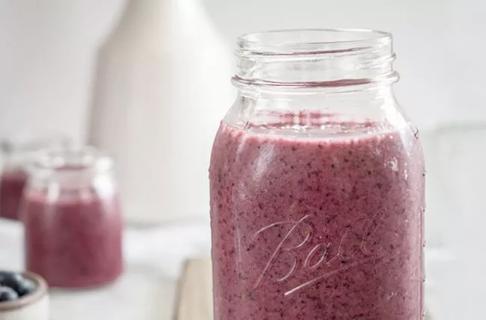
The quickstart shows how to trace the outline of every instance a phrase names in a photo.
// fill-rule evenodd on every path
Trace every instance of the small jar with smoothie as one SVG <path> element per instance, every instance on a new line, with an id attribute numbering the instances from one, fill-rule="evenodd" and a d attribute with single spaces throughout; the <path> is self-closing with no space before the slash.
<path id="1" fill-rule="evenodd" d="M 0 144 L 1 152 L 1 160 L 2 162 L 0 180 L 0 218 L 5 218 L 13 220 L 19 220 L 20 205 L 24 188 L 28 178 L 27 168 L 32 161 L 36 153 L 44 149 L 50 149 L 64 147 L 69 144 L 68 140 L 61 137 L 52 137 L 41 139 L 28 139 L 20 138 L 7 140 L 3 140 Z"/>
<path id="2" fill-rule="evenodd" d="M 94 149 L 87 147 L 79 149 L 68 149 L 46 152 L 38 157 L 31 169 L 30 176 L 24 195 L 22 210 L 22 218 L 25 228 L 26 269 L 39 274 L 45 278 L 50 286 L 66 288 L 83 288 L 100 286 L 114 281 L 122 273 L 122 220 L 121 209 L 114 176 L 112 159 Z"/>
<path id="3" fill-rule="evenodd" d="M 423 320 L 423 253 L 424 173 L 423 157 L 417 130 L 402 113 L 393 94 L 392 85 L 399 78 L 392 66 L 394 58 L 391 35 L 385 32 L 366 30 L 314 30 L 270 31 L 245 35 L 238 40 L 238 70 L 232 81 L 239 91 L 236 100 L 222 122 L 213 145 L 210 173 L 213 280 L 215 320 L 312 319 L 369 320 Z"/>

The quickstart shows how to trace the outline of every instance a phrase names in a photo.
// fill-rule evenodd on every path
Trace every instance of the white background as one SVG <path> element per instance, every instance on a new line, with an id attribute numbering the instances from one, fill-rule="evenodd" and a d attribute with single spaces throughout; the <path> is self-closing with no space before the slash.
<path id="1" fill-rule="evenodd" d="M 452 124 L 486 123 L 486 2 L 478 0 L 414 0 L 402 1 L 380 0 L 205 0 L 203 5 L 230 49 L 239 33 L 269 29 L 307 27 L 354 27 L 382 29 L 393 33 L 397 55 L 396 69 L 401 73 L 401 80 L 396 86 L 398 99 L 408 114 L 423 131 L 428 132 L 435 128 Z M 65 133 L 78 141 L 83 141 L 91 96 L 97 50 L 116 24 L 125 4 L 125 0 L 0 0 L 0 137 L 29 131 Z M 483 161 L 486 157 L 486 130 L 445 133 L 441 131 L 424 139 L 428 161 L 428 235 L 432 235 L 431 252 L 427 268 L 431 291 L 436 295 L 427 301 L 440 320 L 479 319 L 484 315 L 473 310 L 480 310 L 486 287 L 484 248 L 485 238 L 483 226 L 486 222 L 483 196 L 486 174 Z M 228 82 L 233 70 L 228 70 Z"/>
<path id="2" fill-rule="evenodd" d="M 206 0 L 204 3 L 210 16 L 231 48 L 237 35 L 244 32 L 280 28 L 307 27 L 361 27 L 381 29 L 393 32 L 398 56 L 396 67 L 401 72 L 401 80 L 396 87 L 399 100 L 411 118 L 424 130 L 442 123 L 466 120 L 477 121 L 486 118 L 486 93 L 485 86 L 486 60 L 485 30 L 486 2 L 478 0 L 417 0 L 401 1 L 379 0 L 343 0 L 339 1 L 319 0 L 244 0 Z M 78 139 L 84 139 L 87 112 L 90 102 L 93 73 L 97 50 L 116 22 L 125 4 L 125 0 L 42 0 L 0 0 L 0 136 L 26 130 L 59 131 Z M 228 80 L 233 71 L 228 69 Z"/>

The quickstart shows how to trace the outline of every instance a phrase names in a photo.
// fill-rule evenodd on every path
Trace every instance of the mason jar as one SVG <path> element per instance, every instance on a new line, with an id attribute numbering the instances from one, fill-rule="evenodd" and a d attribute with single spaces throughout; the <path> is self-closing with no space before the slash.
<path id="1" fill-rule="evenodd" d="M 44 277 L 51 287 L 75 288 L 101 286 L 116 279 L 122 273 L 122 218 L 119 199 L 114 177 L 112 160 L 95 149 L 86 147 L 78 149 L 68 149 L 46 152 L 38 157 L 31 169 L 21 209 L 25 232 L 26 269 Z"/>
<path id="2" fill-rule="evenodd" d="M 238 70 L 232 81 L 238 90 L 237 98 L 221 123 L 213 145 L 210 169 L 213 278 L 215 320 L 269 319 L 418 320 L 423 318 L 423 253 L 424 173 L 423 157 L 417 130 L 403 114 L 393 94 L 392 85 L 399 78 L 392 66 L 395 57 L 391 34 L 373 30 L 315 29 L 264 32 L 244 35 L 238 39 Z"/>
<path id="3" fill-rule="evenodd" d="M 0 218 L 5 218 L 13 220 L 19 220 L 19 209 L 21 202 L 22 196 L 28 177 L 27 168 L 31 163 L 36 154 L 41 150 L 60 148 L 68 146 L 70 143 L 68 139 L 60 136 L 52 136 L 34 139 L 25 139 L 21 136 L 14 139 L 3 139 L 0 143 L 1 163 L 0 186 Z"/>

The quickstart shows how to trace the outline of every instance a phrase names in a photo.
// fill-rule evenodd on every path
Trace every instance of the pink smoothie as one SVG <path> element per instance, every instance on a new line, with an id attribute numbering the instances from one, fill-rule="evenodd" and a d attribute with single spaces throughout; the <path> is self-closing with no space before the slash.
<path id="1" fill-rule="evenodd" d="M 19 168 L 15 170 L 7 170 L 2 173 L 0 177 L 0 217 L 17 220 L 19 217 L 19 208 L 21 201 L 23 192 L 27 179 L 27 173 Z"/>
<path id="2" fill-rule="evenodd" d="M 231 127 L 222 123 L 214 144 L 210 172 L 212 242 L 215 320 L 314 320 L 422 320 L 422 294 L 423 272 L 421 265 L 422 243 L 423 190 L 424 186 L 423 165 L 420 146 L 412 133 L 408 139 L 402 139 L 397 132 L 380 129 L 373 133 L 314 138 L 273 133 L 268 130 L 244 130 Z"/>
<path id="3" fill-rule="evenodd" d="M 97 286 L 114 280 L 122 273 L 122 249 L 121 245 L 122 229 L 122 223 L 119 204 L 117 197 L 111 196 L 102 198 L 94 193 L 77 193 L 72 196 L 64 196 L 55 202 L 49 201 L 44 195 L 37 192 L 27 192 L 23 213 L 23 218 L 25 226 L 25 239 L 27 269 L 43 276 L 48 282 L 50 286 L 61 287 L 88 287 Z"/>

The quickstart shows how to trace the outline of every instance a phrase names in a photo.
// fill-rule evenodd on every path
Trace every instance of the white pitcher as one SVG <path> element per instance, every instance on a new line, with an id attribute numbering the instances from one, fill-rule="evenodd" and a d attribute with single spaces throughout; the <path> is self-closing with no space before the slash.
<path id="1" fill-rule="evenodd" d="M 199 0 L 130 0 L 117 27 L 100 50 L 94 92 L 89 142 L 94 145 L 109 152 L 117 161 L 125 214 L 129 221 L 139 224 L 149 224 L 207 215 L 209 201 L 207 175 L 210 148 L 218 123 L 231 99 L 232 94 L 228 79 L 231 74 L 231 56 L 209 20 Z"/>

